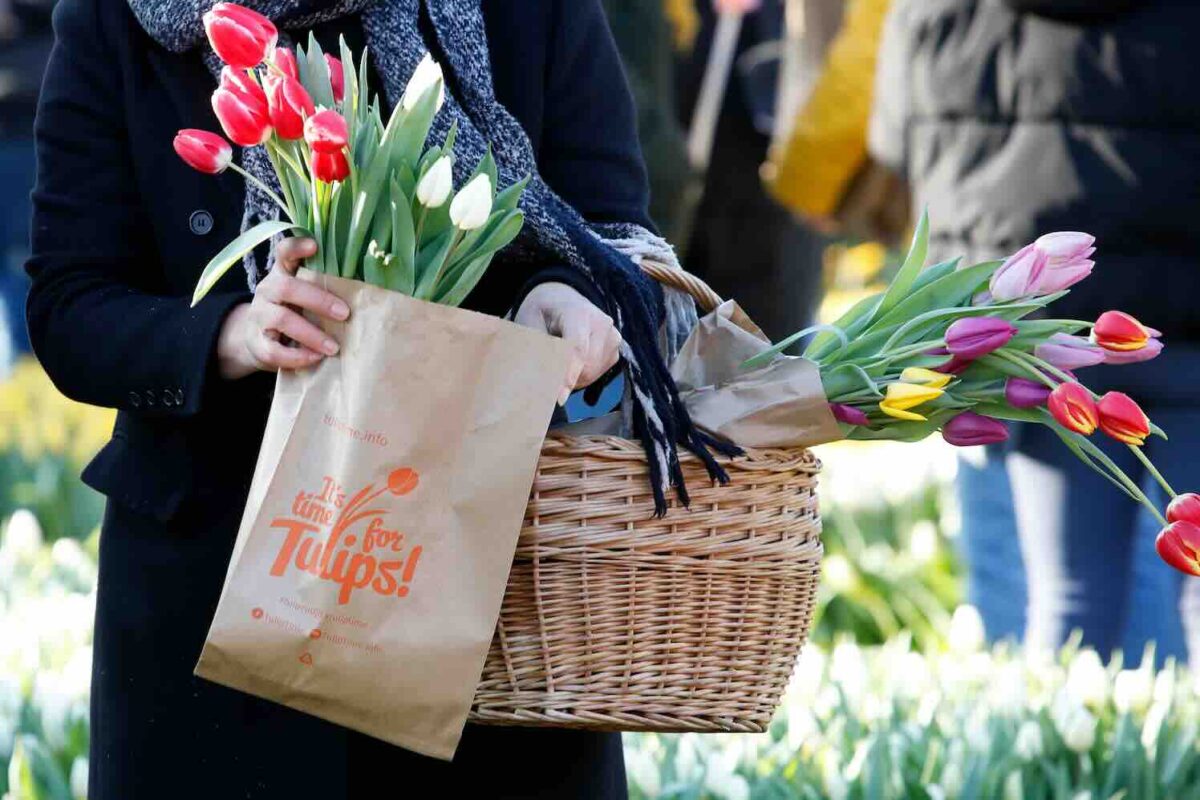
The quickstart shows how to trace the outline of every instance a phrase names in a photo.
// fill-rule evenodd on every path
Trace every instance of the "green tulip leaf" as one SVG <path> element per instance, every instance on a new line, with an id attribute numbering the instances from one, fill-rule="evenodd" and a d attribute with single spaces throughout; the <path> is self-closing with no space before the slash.
<path id="1" fill-rule="evenodd" d="M 861 299 L 840 317 L 831 324 L 851 337 L 857 335 L 866 325 L 882 298 L 883 294 L 876 294 Z M 834 346 L 840 344 L 840 340 L 832 333 L 825 333 L 816 336 L 803 353 L 804 357 L 817 361 L 831 352 Z"/>
<path id="2" fill-rule="evenodd" d="M 928 252 L 929 233 L 930 229 L 928 211 L 924 210 L 919 219 L 909 251 L 903 264 L 886 291 L 875 314 L 878 317 L 882 317 L 895 308 L 910 295 L 925 262 Z"/>
<path id="3" fill-rule="evenodd" d="M 210 260 L 202 272 L 194 291 L 191 306 L 197 305 L 229 269 L 257 247 L 278 234 L 291 229 L 304 234 L 308 232 L 288 221 L 268 221 L 260 224 L 238 236 Z"/>
<path id="4" fill-rule="evenodd" d="M 440 277 L 457 237 L 457 229 L 448 229 L 432 242 L 418 251 L 417 258 L 417 268 L 418 280 L 414 296 L 419 299 L 431 300 Z"/>
<path id="5" fill-rule="evenodd" d="M 446 292 L 436 297 L 436 302 L 450 306 L 457 307 L 470 295 L 487 270 L 494 255 L 493 253 L 485 253 L 467 264 L 457 279 Z"/>
<path id="6" fill-rule="evenodd" d="M 392 227 L 391 251 L 393 256 L 393 261 L 388 271 L 387 288 L 410 296 L 414 294 L 416 281 L 416 246 L 410 202 L 397 180 L 392 180 L 390 188 L 390 203 Z"/>
<path id="7" fill-rule="evenodd" d="M 317 107 L 334 108 L 335 104 L 329 70 L 324 54 L 314 34 L 310 32 L 307 50 L 297 49 L 297 64 L 301 83 L 309 93 Z"/>

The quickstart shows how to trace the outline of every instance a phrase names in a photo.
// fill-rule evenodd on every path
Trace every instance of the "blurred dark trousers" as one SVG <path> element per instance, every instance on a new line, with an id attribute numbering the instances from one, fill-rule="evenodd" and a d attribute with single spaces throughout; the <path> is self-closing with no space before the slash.
<path id="1" fill-rule="evenodd" d="M 32 138 L 0 141 L 0 299 L 3 303 L 0 313 L 0 335 L 8 335 L 16 353 L 29 352 L 29 345 L 24 318 L 24 303 L 28 288 L 28 279 L 22 269 L 29 250 L 30 196 L 35 177 L 35 152 Z M 1 343 L 0 352 L 8 350 Z"/>
<path id="2" fill-rule="evenodd" d="M 1200 631 L 1194 614 L 1182 614 L 1182 609 L 1200 605 L 1200 581 L 1184 578 L 1158 559 L 1153 544 L 1158 525 L 1152 516 L 1079 461 L 1063 445 L 1054 432 L 1040 425 L 1024 425 L 1018 430 L 1008 464 L 1027 579 L 1028 607 L 1027 643 L 1042 647 L 1057 647 L 1078 627 L 1085 643 L 1105 655 L 1120 647 L 1136 662 L 1146 642 L 1156 641 L 1159 661 L 1168 656 L 1183 660 L 1189 651 L 1200 661 Z M 1080 378 L 1098 393 L 1114 390 L 1132 395 L 1171 438 L 1168 443 L 1152 436 L 1144 450 L 1178 492 L 1200 487 L 1200 385 L 1194 377 L 1200 369 L 1200 347 L 1169 343 L 1160 359 L 1144 364 L 1084 370 Z M 1128 448 L 1098 433 L 1093 440 L 1163 508 L 1166 499 Z"/>

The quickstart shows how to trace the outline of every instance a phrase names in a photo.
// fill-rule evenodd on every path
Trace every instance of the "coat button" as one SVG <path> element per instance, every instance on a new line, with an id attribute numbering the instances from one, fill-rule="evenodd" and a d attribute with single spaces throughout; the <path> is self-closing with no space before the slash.
<path id="1" fill-rule="evenodd" d="M 197 210 L 191 216 L 189 222 L 189 226 L 192 233 L 199 236 L 203 236 L 208 234 L 213 230 L 214 222 L 212 215 L 208 212 L 203 210 Z"/>
<path id="2" fill-rule="evenodd" d="M 136 392 L 131 392 L 128 394 L 128 398 L 130 405 L 134 408 L 139 408 L 141 405 L 141 396 Z"/>
<path id="3" fill-rule="evenodd" d="M 145 390 L 145 402 L 147 407 L 151 407 L 155 405 L 156 399 L 156 393 L 152 390 Z"/>

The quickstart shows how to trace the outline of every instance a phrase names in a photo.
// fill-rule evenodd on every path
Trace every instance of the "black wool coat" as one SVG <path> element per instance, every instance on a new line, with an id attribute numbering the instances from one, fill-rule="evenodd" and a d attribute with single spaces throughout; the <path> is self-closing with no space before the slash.
<path id="1" fill-rule="evenodd" d="M 198 54 L 172 55 L 150 39 L 122 0 L 62 0 L 55 15 L 56 38 L 37 117 L 38 178 L 35 193 L 28 323 L 35 352 L 58 387 L 77 401 L 120 409 L 112 440 L 85 472 L 85 480 L 109 498 L 102 536 L 92 701 L 91 796 L 93 800 L 364 797 L 378 785 L 404 795 L 435 780 L 440 794 L 497 797 L 623 797 L 625 785 L 619 735 L 468 727 L 456 762 L 446 765 L 387 746 L 311 717 L 195 678 L 191 674 L 217 603 L 269 407 L 273 377 L 263 374 L 231 383 L 213 371 L 215 338 L 229 309 L 249 299 L 243 272 L 234 268 L 200 305 L 189 309 L 190 292 L 205 262 L 240 231 L 244 190 L 233 172 L 214 178 L 189 170 L 172 151 L 172 138 L 180 128 L 219 129 L 208 102 L 215 83 Z M 599 0 L 483 0 L 497 96 L 518 118 L 534 143 L 541 175 L 591 220 L 648 224 L 646 180 L 636 137 L 633 106 Z M 490 313 L 503 313 L 536 274 L 501 257 L 466 305 Z"/>

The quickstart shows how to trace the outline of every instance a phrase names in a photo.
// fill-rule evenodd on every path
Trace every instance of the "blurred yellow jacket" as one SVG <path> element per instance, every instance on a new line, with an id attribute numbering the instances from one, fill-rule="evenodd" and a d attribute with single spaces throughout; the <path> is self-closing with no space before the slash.
<path id="1" fill-rule="evenodd" d="M 867 130 L 871 109 L 876 62 L 885 19 L 891 0 L 849 0 L 846 5 L 844 25 L 829 47 L 824 68 L 799 112 L 785 144 L 774 151 L 764 173 L 772 195 L 793 212 L 812 218 L 828 218 L 833 216 L 852 181 L 865 162 Z"/>

